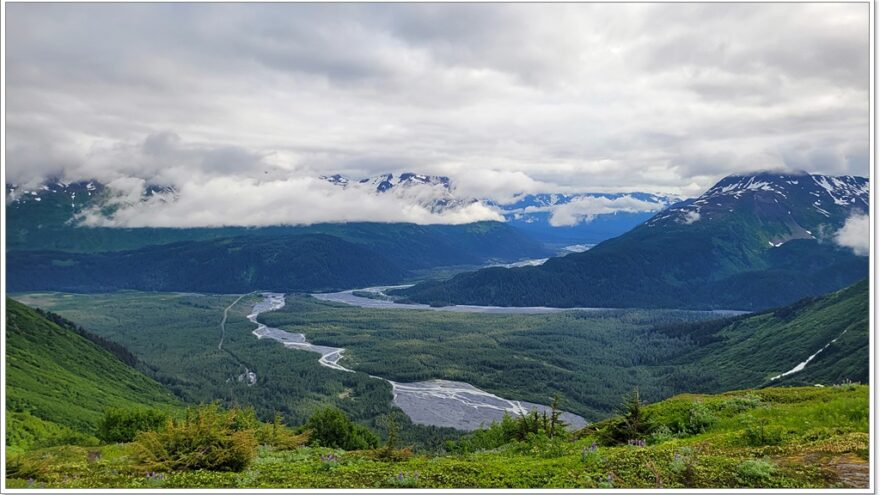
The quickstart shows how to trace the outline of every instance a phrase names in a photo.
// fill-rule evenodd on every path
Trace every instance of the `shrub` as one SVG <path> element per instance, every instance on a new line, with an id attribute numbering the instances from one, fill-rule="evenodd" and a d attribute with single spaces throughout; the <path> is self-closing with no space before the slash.
<path id="1" fill-rule="evenodd" d="M 14 454 L 8 456 L 6 462 L 6 475 L 7 479 L 15 478 L 22 479 L 41 480 L 47 478 L 52 469 L 50 461 L 46 459 L 24 454 Z"/>
<path id="2" fill-rule="evenodd" d="M 761 398 L 753 394 L 749 394 L 747 395 L 731 397 L 720 404 L 720 409 L 734 413 L 739 413 L 754 409 L 763 405 Z"/>
<path id="3" fill-rule="evenodd" d="M 292 450 L 307 444 L 310 437 L 309 431 L 297 434 L 283 424 L 281 415 L 276 413 L 272 424 L 261 424 L 255 433 L 256 441 L 262 445 L 268 445 L 280 450 Z"/>
<path id="4" fill-rule="evenodd" d="M 756 418 L 749 416 L 744 419 L 745 423 L 745 427 L 742 436 L 744 443 L 749 446 L 754 446 L 777 445 L 782 443 L 784 434 L 782 429 L 778 427 L 769 426 L 769 420 L 762 418 Z"/>
<path id="5" fill-rule="evenodd" d="M 104 442 L 132 442 L 138 433 L 157 430 L 167 421 L 167 414 L 161 410 L 142 408 L 112 408 L 106 410 L 98 430 L 97 436 Z"/>
<path id="6" fill-rule="evenodd" d="M 750 486 L 764 482 L 770 478 L 775 471 L 775 467 L 772 463 L 765 459 L 750 459 L 742 462 L 737 468 L 737 480 L 742 484 Z"/>
<path id="7" fill-rule="evenodd" d="M 684 447 L 674 453 L 673 460 L 670 465 L 670 470 L 681 482 L 685 487 L 693 487 L 695 483 L 696 472 L 695 468 L 696 460 L 696 455 L 692 448 Z"/>
<path id="8" fill-rule="evenodd" d="M 391 479 L 389 484 L 394 487 L 399 488 L 415 488 L 419 486 L 419 474 L 420 473 L 416 472 L 411 474 L 407 473 L 400 473 L 396 476 Z"/>
<path id="9" fill-rule="evenodd" d="M 643 440 L 653 432 L 655 426 L 651 416 L 641 402 L 638 389 L 635 389 L 630 395 L 625 398 L 619 410 L 619 414 L 605 421 L 603 427 L 597 432 L 604 444 L 625 444 L 633 440 Z"/>
<path id="10" fill-rule="evenodd" d="M 467 435 L 457 440 L 449 440 L 445 442 L 445 448 L 448 452 L 461 454 L 495 449 L 516 439 L 518 429 L 517 422 L 506 412 L 500 421 L 494 421 L 486 427 L 475 430 Z"/>
<path id="11" fill-rule="evenodd" d="M 692 434 L 702 433 L 717 420 L 706 405 L 700 402 L 695 402 L 690 405 L 685 426 L 687 433 Z"/>
<path id="12" fill-rule="evenodd" d="M 233 409 L 223 412 L 216 404 L 187 410 L 186 416 L 183 420 L 168 419 L 162 430 L 142 432 L 137 435 L 134 444 L 136 458 L 143 468 L 153 471 L 182 471 L 202 469 L 218 471 L 240 471 L 246 468 L 256 455 L 256 443 L 254 426 L 258 424 L 252 410 Z"/>
<path id="13" fill-rule="evenodd" d="M 648 443 L 653 445 L 661 443 L 675 438 L 675 436 L 671 429 L 665 424 L 661 424 L 653 430 L 648 439 Z"/>
<path id="14" fill-rule="evenodd" d="M 312 443 L 326 447 L 348 450 L 360 450 L 378 447 L 379 440 L 377 435 L 364 426 L 353 422 L 340 410 L 334 407 L 327 407 L 313 414 L 308 420 L 305 426 L 309 431 Z"/>

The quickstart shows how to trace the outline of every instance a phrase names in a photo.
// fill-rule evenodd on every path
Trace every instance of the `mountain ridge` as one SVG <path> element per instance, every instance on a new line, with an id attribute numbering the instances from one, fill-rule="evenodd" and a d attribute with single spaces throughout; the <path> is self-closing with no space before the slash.
<path id="1" fill-rule="evenodd" d="M 812 183 L 780 191 L 760 181 L 725 178 L 698 198 L 674 204 L 623 235 L 604 241 L 588 251 L 549 260 L 540 267 L 517 268 L 504 271 L 489 269 L 460 274 L 445 282 L 427 282 L 396 292 L 412 301 L 433 304 L 468 304 L 518 306 L 675 307 L 709 309 L 756 309 L 779 306 L 846 286 L 864 277 L 868 260 L 832 243 L 831 234 L 842 227 L 850 215 L 867 213 L 868 180 L 863 178 L 842 179 L 811 175 Z M 787 183 L 797 176 L 775 175 L 774 184 Z M 821 190 L 837 201 L 814 197 Z M 845 191 L 856 192 L 846 197 Z"/>

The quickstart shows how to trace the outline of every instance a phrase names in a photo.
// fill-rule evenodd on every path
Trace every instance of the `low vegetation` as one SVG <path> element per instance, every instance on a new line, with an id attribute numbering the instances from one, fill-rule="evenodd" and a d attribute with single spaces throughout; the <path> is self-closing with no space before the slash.
<path id="1" fill-rule="evenodd" d="M 133 443 L 43 448 L 8 457 L 7 487 L 79 488 L 94 487 L 166 488 L 179 487 L 246 488 L 283 487 L 396 488 L 534 487 L 579 488 L 663 488 L 762 487 L 771 488 L 868 487 L 868 387 L 846 384 L 835 386 L 747 390 L 716 395 L 681 395 L 648 406 L 631 394 L 619 414 L 577 432 L 553 433 L 543 427 L 519 436 L 529 419 L 510 417 L 449 444 L 446 453 L 381 455 L 389 446 L 358 451 L 326 446 L 314 438 L 295 447 L 274 445 L 263 436 L 273 425 L 256 421 L 251 412 L 206 406 L 192 410 L 155 431 L 139 434 Z M 344 436 L 350 431 L 337 411 L 321 411 L 319 423 L 337 425 L 329 429 Z M 632 423 L 637 415 L 642 426 L 627 429 L 632 434 L 616 437 L 607 431 Z M 207 451 L 198 446 L 211 444 Z"/>

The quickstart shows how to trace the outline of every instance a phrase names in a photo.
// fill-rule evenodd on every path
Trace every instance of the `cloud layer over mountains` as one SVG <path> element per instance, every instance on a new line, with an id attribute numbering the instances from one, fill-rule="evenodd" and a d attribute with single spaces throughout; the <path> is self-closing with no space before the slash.
<path id="1" fill-rule="evenodd" d="M 493 212 L 472 204 L 443 219 L 399 199 L 343 193 L 313 178 L 339 172 L 356 178 L 403 170 L 454 177 L 460 195 L 506 201 L 516 192 L 655 191 L 694 195 L 729 173 L 771 168 L 803 169 L 816 173 L 868 175 L 869 32 L 867 4 L 597 4 L 423 4 L 11 4 L 7 6 L 7 182 L 32 183 L 48 177 L 113 181 L 136 179 L 176 186 L 178 201 L 129 208 L 114 221 L 130 224 L 210 225 L 218 221 L 262 225 L 267 218 L 296 222 L 364 219 L 457 222 L 492 218 Z M 587 214 L 600 205 L 580 205 Z"/>

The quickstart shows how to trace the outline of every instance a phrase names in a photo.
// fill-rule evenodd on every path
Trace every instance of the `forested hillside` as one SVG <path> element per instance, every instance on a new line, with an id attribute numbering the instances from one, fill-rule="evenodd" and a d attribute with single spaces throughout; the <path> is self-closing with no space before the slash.
<path id="1" fill-rule="evenodd" d="M 8 286 L 12 291 L 51 290 L 78 292 L 101 292 L 125 289 L 156 291 L 189 291 L 231 293 L 241 293 L 259 289 L 301 291 L 335 289 L 396 282 L 408 273 L 384 256 L 332 236 L 317 234 L 279 237 L 241 237 L 153 246 L 131 251 L 97 253 L 23 252 L 9 252 Z"/>
<path id="2" fill-rule="evenodd" d="M 126 358 L 123 349 L 109 345 L 105 348 L 86 337 L 85 331 L 53 315 L 42 314 L 7 297 L 6 370 L 7 446 L 27 447 L 35 442 L 53 440 L 58 442 L 77 437 L 93 435 L 105 410 L 111 407 L 167 406 L 178 404 L 177 399 L 161 385 L 128 364 L 122 362 L 117 355 Z"/>

